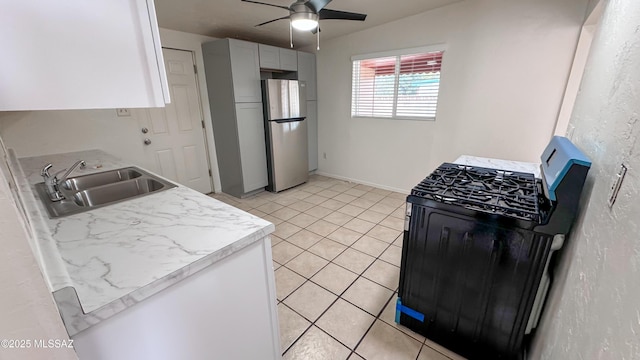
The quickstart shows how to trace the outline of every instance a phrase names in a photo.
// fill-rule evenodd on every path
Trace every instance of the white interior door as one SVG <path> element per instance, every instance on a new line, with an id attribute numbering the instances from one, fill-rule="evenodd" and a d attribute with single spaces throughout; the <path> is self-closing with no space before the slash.
<path id="1" fill-rule="evenodd" d="M 152 169 L 167 178 L 203 193 L 210 193 L 212 189 L 205 139 L 204 126 L 195 72 L 192 52 L 164 48 L 163 52 L 171 98 L 171 103 L 164 108 L 156 108 L 146 109 L 140 120 L 142 136 L 147 162 Z"/>

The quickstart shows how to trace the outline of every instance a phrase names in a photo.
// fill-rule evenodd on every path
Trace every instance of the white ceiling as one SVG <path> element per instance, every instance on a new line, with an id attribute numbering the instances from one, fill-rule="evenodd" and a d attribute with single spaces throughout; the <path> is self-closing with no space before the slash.
<path id="1" fill-rule="evenodd" d="M 237 0 L 155 0 L 159 27 L 220 38 L 228 37 L 253 41 L 285 47 L 289 46 L 289 30 L 288 21 L 282 20 L 256 28 L 255 25 L 269 20 L 289 15 L 286 10 L 264 5 L 248 3 Z M 403 0 L 399 1 L 381 0 L 335 0 L 326 6 L 330 9 L 362 13 L 368 14 L 366 21 L 322 20 L 320 24 L 321 30 L 321 45 L 323 39 L 328 39 L 348 34 L 456 2 L 462 0 Z M 315 44 L 315 36 L 308 32 L 302 33 L 294 30 L 294 44 L 296 48 Z M 294 0 L 257 0 L 265 2 L 288 7 Z"/>

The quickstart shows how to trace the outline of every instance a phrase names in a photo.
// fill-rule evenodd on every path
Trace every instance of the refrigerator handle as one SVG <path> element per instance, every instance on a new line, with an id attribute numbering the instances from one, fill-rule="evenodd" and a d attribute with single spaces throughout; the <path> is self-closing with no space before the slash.
<path id="1" fill-rule="evenodd" d="M 281 119 L 275 120 L 271 120 L 277 123 L 281 123 L 296 122 L 304 121 L 307 118 L 305 117 L 296 117 L 298 118 Z"/>

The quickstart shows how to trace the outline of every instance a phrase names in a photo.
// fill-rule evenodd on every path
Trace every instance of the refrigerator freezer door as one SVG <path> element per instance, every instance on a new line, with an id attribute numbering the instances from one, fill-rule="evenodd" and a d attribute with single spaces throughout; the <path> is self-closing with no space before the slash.
<path id="1" fill-rule="evenodd" d="M 305 119 L 297 121 L 268 121 L 270 140 L 270 155 L 269 190 L 277 192 L 284 190 L 303 183 L 308 180 L 308 156 L 307 133 L 307 121 Z"/>
<path id="2" fill-rule="evenodd" d="M 306 117 L 306 84 L 293 80 L 287 80 L 270 79 L 265 80 L 267 109 L 267 120 L 289 119 Z"/>

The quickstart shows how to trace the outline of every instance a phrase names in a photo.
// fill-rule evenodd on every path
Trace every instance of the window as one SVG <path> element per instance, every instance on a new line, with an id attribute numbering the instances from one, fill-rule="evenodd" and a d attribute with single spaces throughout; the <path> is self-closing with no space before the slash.
<path id="1" fill-rule="evenodd" d="M 440 72 L 444 50 L 443 46 L 425 48 L 409 49 L 393 53 L 383 53 L 353 57 L 352 100 L 352 117 L 366 117 L 408 119 L 423 119 L 434 120 L 436 116 L 437 105 L 440 82 Z"/>

